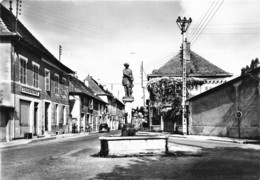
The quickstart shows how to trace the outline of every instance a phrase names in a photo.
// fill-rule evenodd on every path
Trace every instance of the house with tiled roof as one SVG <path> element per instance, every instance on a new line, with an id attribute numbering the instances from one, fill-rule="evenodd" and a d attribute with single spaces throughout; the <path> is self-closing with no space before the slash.
<path id="1" fill-rule="evenodd" d="M 98 131 L 99 127 L 100 124 L 105 122 L 107 121 L 106 117 L 107 109 L 106 102 L 105 102 L 100 98 L 94 94 L 94 92 L 81 81 L 75 77 L 70 75 L 69 80 L 70 85 L 69 88 L 69 93 L 70 115 L 70 132 L 85 132 Z"/>
<path id="2" fill-rule="evenodd" d="M 188 78 L 195 78 L 200 81 L 203 81 L 204 83 L 198 86 L 196 86 L 191 90 L 189 92 L 190 97 L 201 93 L 210 89 L 226 82 L 232 77 L 232 74 L 225 71 L 213 64 L 212 63 L 196 53 L 192 51 L 188 51 L 190 52 L 190 60 L 186 60 L 186 70 Z M 181 53 L 179 53 L 176 55 L 161 67 L 152 71 L 147 77 L 149 81 L 156 81 L 156 79 L 160 80 L 160 78 L 165 77 L 182 78 L 183 69 L 182 64 Z M 151 127 L 158 130 L 170 131 L 171 132 L 182 126 L 180 121 L 176 124 L 170 124 L 169 125 L 170 121 L 164 122 L 161 116 L 156 116 L 156 108 L 150 106 L 150 113 L 152 118 L 151 123 Z"/>
<path id="3" fill-rule="evenodd" d="M 190 51 L 190 60 L 186 62 L 186 67 L 187 77 L 194 77 L 202 79 L 206 82 L 197 89 L 195 89 L 191 92 L 191 95 L 196 95 L 210 89 L 227 81 L 232 77 L 232 74 L 225 71 L 210 62 L 201 56 L 192 51 Z M 148 80 L 155 78 L 162 77 L 182 77 L 182 64 L 181 57 L 180 53 L 179 53 L 161 67 L 157 69 L 153 70 L 151 74 L 148 74 Z"/>
<path id="4" fill-rule="evenodd" d="M 103 101 L 107 102 L 107 121 L 112 130 L 115 129 L 117 129 L 119 124 L 121 123 L 125 123 L 125 104 L 122 102 L 117 98 L 109 91 L 104 89 L 104 87 L 96 81 L 93 77 L 88 75 L 84 80 L 83 80 L 87 87 L 89 87 L 94 93 L 96 95 L 102 99 Z"/>
<path id="5" fill-rule="evenodd" d="M 0 117 L 1 122 L 0 133 L 0 140 L 7 141 L 24 137 L 28 138 L 44 136 L 51 134 L 68 133 L 68 125 L 67 119 L 69 110 L 68 89 L 68 75 L 75 72 L 59 61 L 40 43 L 20 21 L 16 19 L 12 12 L 0 4 L 0 75 Z"/>

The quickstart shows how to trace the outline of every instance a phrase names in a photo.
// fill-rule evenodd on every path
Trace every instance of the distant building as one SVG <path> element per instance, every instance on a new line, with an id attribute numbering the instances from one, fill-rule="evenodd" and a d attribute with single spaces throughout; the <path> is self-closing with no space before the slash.
<path id="1" fill-rule="evenodd" d="M 87 76 L 84 80 L 85 84 L 93 91 L 95 95 L 99 97 L 104 101 L 107 103 L 107 122 L 111 128 L 111 130 L 114 130 L 118 128 L 119 123 L 125 123 L 125 107 L 124 103 L 119 100 L 115 97 L 114 97 L 112 93 L 107 90 L 104 89 L 102 85 L 101 85 L 95 80 L 90 76 Z"/>
<path id="2" fill-rule="evenodd" d="M 17 24 L 17 32 L 15 29 L 16 17 L 0 3 L 0 65 L 0 124 L 0 140 L 7 141 L 23 137 L 40 136 L 52 133 L 56 134 L 68 132 L 67 119 L 69 109 L 68 96 L 68 75 L 74 72 L 55 58 L 29 31 L 18 19 Z"/>
<path id="3" fill-rule="evenodd" d="M 69 124 L 70 126 L 70 132 L 76 133 L 79 132 L 85 132 L 98 131 L 100 123 L 103 123 L 107 121 L 106 119 L 107 109 L 106 102 L 105 102 L 97 96 L 94 95 L 94 92 L 81 81 L 78 79 L 72 76 L 70 76 L 69 98 L 70 106 L 70 120 L 71 120 Z"/>
<path id="4" fill-rule="evenodd" d="M 198 94 L 208 90 L 221 84 L 229 80 L 232 75 L 216 66 L 194 52 L 190 50 L 190 59 L 187 63 L 186 67 L 187 77 L 194 77 L 202 80 L 205 82 L 203 85 L 196 87 L 191 91 L 189 93 L 191 97 Z M 156 78 L 165 77 L 182 77 L 182 71 L 183 73 L 182 66 L 181 57 L 180 52 L 164 65 L 158 69 L 153 70 L 153 72 L 147 76 L 149 80 Z M 156 107 L 150 107 L 149 116 L 153 119 L 150 119 L 150 126 L 157 130 L 170 131 L 168 132 L 178 131 L 178 127 L 182 127 L 182 122 L 177 122 L 177 124 L 174 124 L 170 121 L 164 121 L 160 115 L 158 115 Z"/>
<path id="5" fill-rule="evenodd" d="M 245 69 L 242 69 L 242 75 L 230 81 L 191 98 L 189 100 L 188 98 L 190 110 L 189 121 L 188 126 L 189 134 L 201 135 L 220 136 L 244 138 L 260 139 L 260 67 L 258 62 L 258 65 L 249 67 Z"/>

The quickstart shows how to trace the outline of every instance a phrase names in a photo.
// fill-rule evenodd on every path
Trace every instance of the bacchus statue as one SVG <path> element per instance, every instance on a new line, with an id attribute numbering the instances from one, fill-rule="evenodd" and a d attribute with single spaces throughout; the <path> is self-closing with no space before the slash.
<path id="1" fill-rule="evenodd" d="M 132 71 L 133 70 L 129 69 L 129 65 L 130 64 L 126 63 L 124 64 L 125 68 L 123 71 L 123 78 L 122 83 L 124 87 L 125 91 L 125 96 L 128 97 L 132 97 L 132 91 L 134 78 L 133 77 Z"/>

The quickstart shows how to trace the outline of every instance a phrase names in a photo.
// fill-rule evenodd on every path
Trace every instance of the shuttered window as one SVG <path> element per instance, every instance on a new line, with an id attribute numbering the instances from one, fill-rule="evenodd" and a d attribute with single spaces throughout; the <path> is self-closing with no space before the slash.
<path id="1" fill-rule="evenodd" d="M 35 64 L 33 64 L 33 86 L 37 88 L 39 87 L 39 65 Z"/>
<path id="2" fill-rule="evenodd" d="M 45 70 L 45 89 L 46 91 L 50 91 L 50 71 L 46 69 Z"/>
<path id="3" fill-rule="evenodd" d="M 59 76 L 55 74 L 54 81 L 55 92 L 54 90 L 55 94 L 59 94 Z"/>
<path id="4" fill-rule="evenodd" d="M 20 81 L 22 84 L 26 84 L 27 82 L 27 61 L 24 59 L 20 57 L 20 62 L 19 75 Z"/>

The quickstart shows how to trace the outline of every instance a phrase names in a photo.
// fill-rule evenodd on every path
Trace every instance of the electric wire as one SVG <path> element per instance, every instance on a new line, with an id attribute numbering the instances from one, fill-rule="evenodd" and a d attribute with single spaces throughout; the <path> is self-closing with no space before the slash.
<path id="1" fill-rule="evenodd" d="M 203 35 L 204 34 L 202 34 L 205 29 L 209 23 L 210 23 L 212 19 L 218 11 L 224 2 L 224 0 L 222 0 L 222 1 L 218 7 L 217 8 L 213 15 L 211 16 L 209 20 L 200 33 L 192 43 L 191 41 L 191 47 L 193 44 L 193 49 L 196 42 L 197 39 Z"/>
<path id="2" fill-rule="evenodd" d="M 209 23 L 209 19 L 213 16 L 212 13 L 213 15 L 215 10 L 216 12 L 217 6 L 219 1 L 217 1 L 214 5 L 212 9 L 210 9 L 209 14 L 208 13 L 204 21 L 203 22 L 198 28 L 196 32 L 194 32 L 194 34 L 197 33 L 199 33 L 203 31 L 202 29 L 204 29 L 205 25 L 205 23 L 206 25 L 208 21 Z M 190 42 L 191 42 L 198 37 L 198 35 L 194 35 L 190 38 Z"/>
<path id="3" fill-rule="evenodd" d="M 206 12 L 207 13 L 204 13 L 203 17 L 200 19 L 198 24 L 196 25 L 195 26 L 193 30 L 192 28 L 192 30 L 189 34 L 190 38 L 189 36 L 190 39 L 193 38 L 193 37 L 199 29 L 202 24 L 203 21 L 212 7 L 215 1 L 215 0 L 211 3 L 211 5 L 210 6 Z"/>

